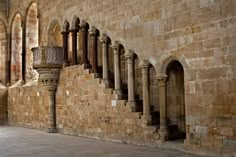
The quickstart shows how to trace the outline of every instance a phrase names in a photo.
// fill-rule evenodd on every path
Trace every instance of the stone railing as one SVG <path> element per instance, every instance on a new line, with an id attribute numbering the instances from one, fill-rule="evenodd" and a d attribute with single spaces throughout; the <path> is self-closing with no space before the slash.
<path id="1" fill-rule="evenodd" d="M 58 68 L 62 67 L 64 58 L 64 54 L 63 49 L 62 47 L 51 47 L 41 46 L 43 47 L 38 47 L 32 48 L 33 54 L 33 65 L 35 69 L 42 68 Z"/>

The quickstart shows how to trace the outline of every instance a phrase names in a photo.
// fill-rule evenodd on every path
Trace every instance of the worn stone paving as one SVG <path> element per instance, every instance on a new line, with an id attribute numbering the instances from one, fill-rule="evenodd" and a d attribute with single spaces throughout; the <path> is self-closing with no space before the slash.
<path id="1" fill-rule="evenodd" d="M 169 150 L 164 150 L 153 148 L 143 147 L 131 145 L 117 143 L 99 140 L 83 138 L 79 137 L 62 135 L 63 134 L 49 134 L 43 131 L 29 129 L 17 127 L 9 126 L 0 126 L 0 157 L 122 157 L 133 157 L 131 156 L 140 157 L 197 157 L 197 155 L 192 155 L 177 151 Z"/>

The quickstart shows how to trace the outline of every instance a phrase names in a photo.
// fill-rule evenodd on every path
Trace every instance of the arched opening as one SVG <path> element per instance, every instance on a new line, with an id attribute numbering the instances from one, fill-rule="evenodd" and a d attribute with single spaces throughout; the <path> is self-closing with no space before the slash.
<path id="1" fill-rule="evenodd" d="M 38 38 L 39 30 L 37 14 L 37 5 L 36 3 L 32 3 L 29 8 L 27 13 L 26 22 L 26 81 L 30 80 L 31 79 L 36 77 L 37 75 L 36 69 L 35 71 L 33 68 L 33 55 L 31 51 L 32 48 L 38 46 Z"/>
<path id="2" fill-rule="evenodd" d="M 108 76 L 110 84 L 110 87 L 114 88 L 114 83 L 113 85 L 114 79 L 114 55 L 112 47 L 112 42 L 110 38 L 108 36 L 108 44 L 107 42 L 108 51 L 107 55 L 109 56 L 107 56 L 108 60 Z"/>
<path id="3" fill-rule="evenodd" d="M 7 70 L 7 44 L 6 29 L 6 28 L 3 22 L 0 19 L 0 83 L 5 84 L 6 84 Z"/>
<path id="4" fill-rule="evenodd" d="M 70 31 L 68 36 L 68 60 L 70 64 L 72 63 L 72 33 Z M 82 43 L 82 40 L 81 40 L 82 38 L 81 36 L 79 36 L 79 47 L 82 47 L 82 44 L 81 44 L 81 46 L 80 46 L 80 43 Z M 83 52 L 82 48 L 81 48 L 81 55 Z M 80 37 L 81 37 L 81 38 Z M 79 49 L 80 49 L 80 48 Z"/>
<path id="5" fill-rule="evenodd" d="M 154 66 L 151 65 L 148 70 L 149 87 L 150 95 L 150 111 L 152 118 L 152 125 L 159 125 L 160 123 L 160 109 L 157 99 L 158 101 L 158 82 L 156 78 L 156 72 Z"/>
<path id="6" fill-rule="evenodd" d="M 48 32 L 48 46 L 62 46 L 62 38 L 61 31 L 61 27 L 58 21 L 57 20 L 53 20 L 55 21 L 52 21 L 49 27 Z"/>
<path id="7" fill-rule="evenodd" d="M 177 139 L 181 138 L 185 138 L 186 134 L 185 113 L 184 84 L 184 71 L 183 67 L 180 62 L 176 61 L 172 61 L 168 64 L 166 72 L 168 77 L 167 82 L 167 121 L 169 128 L 169 140 Z"/>
<path id="8" fill-rule="evenodd" d="M 103 61 L 102 54 L 102 45 L 100 41 L 100 31 L 98 30 L 97 45 L 98 50 L 97 53 L 97 57 L 98 69 L 98 73 L 102 74 L 100 73 L 102 73 L 102 68 L 103 64 L 102 59 Z"/>
<path id="9" fill-rule="evenodd" d="M 124 95 L 127 95 L 128 93 L 128 71 L 127 62 L 125 56 L 125 50 L 123 46 L 121 44 L 120 46 L 120 53 L 119 58 L 120 56 L 119 60 L 120 58 L 120 66 L 121 82 L 121 88 Z"/>
<path id="10" fill-rule="evenodd" d="M 12 30 L 11 47 L 11 82 L 12 84 L 17 82 L 17 81 L 21 80 L 22 76 L 22 37 L 21 16 L 19 13 L 15 15 L 12 25 Z"/>
<path id="11" fill-rule="evenodd" d="M 135 54 L 134 55 L 134 76 L 135 90 L 134 88 L 135 92 L 135 98 L 137 105 L 136 103 L 137 110 L 138 112 L 142 112 L 143 105 L 142 100 L 143 100 L 142 91 L 143 93 L 142 86 L 142 74 L 140 66 L 139 68 L 140 61 L 139 57 Z"/>

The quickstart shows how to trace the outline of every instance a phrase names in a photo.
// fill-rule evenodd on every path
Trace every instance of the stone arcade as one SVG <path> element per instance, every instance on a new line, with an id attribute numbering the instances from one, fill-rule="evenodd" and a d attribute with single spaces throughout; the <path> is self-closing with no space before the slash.
<path id="1" fill-rule="evenodd" d="M 178 145 L 181 140 L 185 150 L 193 153 L 217 156 L 236 156 L 236 0 L 101 0 L 97 1 L 91 0 L 84 1 L 80 0 L 26 0 L 22 1 L 14 0 L 0 0 L 0 124 L 5 124 L 73 135 L 110 140 L 146 146 L 161 147 L 167 142 Z"/>

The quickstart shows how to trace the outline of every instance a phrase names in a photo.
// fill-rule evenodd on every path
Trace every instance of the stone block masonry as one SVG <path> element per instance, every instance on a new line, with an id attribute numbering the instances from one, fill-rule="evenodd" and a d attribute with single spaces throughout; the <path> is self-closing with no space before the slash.
<path id="1" fill-rule="evenodd" d="M 23 86 L 9 88 L 8 92 L 9 96 L 8 101 L 8 112 L 9 124 L 19 126 L 38 129 L 45 130 L 49 127 L 48 112 L 49 107 L 48 102 L 48 95 L 47 91 L 42 88 L 42 86 L 38 86 L 34 85 L 36 86 Z"/>
<path id="2" fill-rule="evenodd" d="M 105 87 L 105 82 L 98 78 L 93 73 L 89 73 L 89 70 L 84 70 L 82 66 L 72 66 L 64 68 L 61 72 L 56 98 L 57 126 L 60 132 L 66 134 L 97 138 L 113 140 L 128 143 L 132 143 L 142 145 L 155 145 L 159 139 L 158 128 L 156 127 L 147 125 L 147 120 L 141 118 L 141 112 L 132 112 L 132 106 L 127 106 L 127 100 L 116 100 L 116 94 L 112 94 L 113 90 Z"/>
<path id="3" fill-rule="evenodd" d="M 235 117 L 236 91 L 236 7 L 236 0 L 121 0 L 117 1 L 111 0 L 100 0 L 96 1 L 88 0 L 72 0 L 64 2 L 64 0 L 45 0 L 37 2 L 39 25 L 39 45 L 45 45 L 56 41 L 49 41 L 49 26 L 57 21 L 58 27 L 62 28 L 65 21 L 69 22 L 71 28 L 74 17 L 78 17 L 82 23 L 83 19 L 89 24 L 90 28 L 95 27 L 99 30 L 100 35 L 106 34 L 113 44 L 117 41 L 123 45 L 126 54 L 130 49 L 138 56 L 140 61 L 146 60 L 154 66 L 156 76 L 166 74 L 165 68 L 173 60 L 179 61 L 183 67 L 184 79 L 184 99 L 186 126 L 186 134 L 185 145 L 188 150 L 192 150 L 197 153 L 208 152 L 213 152 L 222 157 L 227 153 L 233 156 L 236 151 L 235 143 L 236 137 Z M 114 89 L 106 89 L 103 83 L 99 78 L 78 66 L 70 66 L 62 70 L 57 93 L 57 126 L 61 133 L 99 138 L 106 138 L 140 144 L 153 143 L 159 140 L 156 128 L 147 126 L 145 119 L 140 119 L 139 113 L 131 112 L 131 108 L 122 100 L 114 101 L 117 95 L 112 94 Z M 43 129 L 47 127 L 47 101 L 47 95 L 42 92 L 38 98 L 37 91 L 42 89 L 39 85 L 30 87 L 17 87 L 9 89 L 9 98 L 8 107 L 10 124 Z M 11 0 L 9 18 L 4 21 L 9 29 L 17 12 L 21 12 L 24 18 L 31 0 L 18 1 Z M 157 99 L 166 100 L 157 93 Z M 78 49 L 82 51 L 81 40 Z M 31 115 L 32 110 L 38 116 Z M 24 93 L 19 97 L 19 91 Z M 68 47 L 72 46 L 69 41 Z M 36 97 L 34 101 L 30 98 Z M 4 78 L 4 73 L 0 77 Z M 41 94 L 45 94 L 45 99 Z M 170 113 L 166 115 L 174 115 Z"/>

